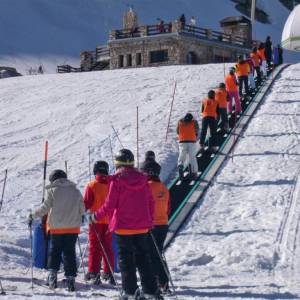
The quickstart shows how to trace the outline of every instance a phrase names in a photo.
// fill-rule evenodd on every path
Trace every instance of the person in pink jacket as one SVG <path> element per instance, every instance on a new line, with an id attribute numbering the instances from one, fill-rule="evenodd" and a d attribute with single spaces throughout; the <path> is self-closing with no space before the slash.
<path id="1" fill-rule="evenodd" d="M 108 195 L 103 206 L 91 216 L 94 221 L 99 220 L 106 215 L 110 216 L 109 230 L 115 232 L 118 246 L 119 264 L 122 281 L 122 288 L 124 292 L 122 299 L 124 300 L 136 297 L 140 293 L 144 293 L 146 297 L 153 297 L 150 299 L 163 299 L 158 288 L 151 264 L 151 259 L 149 250 L 148 233 L 153 228 L 154 208 L 154 200 L 146 176 L 134 168 L 134 156 L 130 150 L 126 149 L 122 149 L 115 157 L 115 165 L 118 171 L 112 176 Z M 140 291 L 137 284 L 136 269 L 139 271 L 142 287 L 142 291 Z"/>

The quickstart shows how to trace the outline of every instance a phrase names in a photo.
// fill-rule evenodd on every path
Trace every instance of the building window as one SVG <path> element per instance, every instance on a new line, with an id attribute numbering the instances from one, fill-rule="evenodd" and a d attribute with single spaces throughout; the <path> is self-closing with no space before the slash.
<path id="1" fill-rule="evenodd" d="M 136 65 L 139 66 L 142 64 L 142 60 L 141 53 L 136 53 Z"/>
<path id="2" fill-rule="evenodd" d="M 119 59 L 118 64 L 119 68 L 123 68 L 124 66 L 124 56 L 123 55 L 119 55 Z"/>
<path id="3" fill-rule="evenodd" d="M 131 54 L 127 54 L 127 65 L 128 67 L 132 66 L 132 55 Z"/>
<path id="4" fill-rule="evenodd" d="M 150 63 L 155 63 L 168 61 L 168 50 L 159 50 L 157 51 L 151 51 L 150 54 Z"/>

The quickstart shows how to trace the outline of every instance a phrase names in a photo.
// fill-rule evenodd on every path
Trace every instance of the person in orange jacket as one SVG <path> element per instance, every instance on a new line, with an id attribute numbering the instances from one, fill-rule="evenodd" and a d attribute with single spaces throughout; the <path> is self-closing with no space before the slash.
<path id="1" fill-rule="evenodd" d="M 183 177 L 184 165 L 185 161 L 188 160 L 188 162 L 190 177 L 195 177 L 198 170 L 198 165 L 196 157 L 196 151 L 197 153 L 196 144 L 199 128 L 198 122 L 196 121 L 191 113 L 187 113 L 184 118 L 180 119 L 177 125 L 177 131 L 179 143 L 179 150 L 178 165 L 179 177 L 182 181 Z"/>
<path id="2" fill-rule="evenodd" d="M 203 151 L 204 149 L 204 144 L 207 133 L 208 126 L 210 130 L 210 136 L 209 145 L 210 151 L 216 152 L 215 141 L 215 140 L 217 125 L 217 111 L 218 105 L 216 101 L 215 100 L 215 91 L 211 90 L 208 93 L 208 98 L 204 99 L 202 103 L 202 125 L 199 144 L 200 142 L 200 150 Z"/>
<path id="3" fill-rule="evenodd" d="M 262 70 L 263 76 L 267 76 L 267 65 L 265 53 L 265 48 L 264 43 L 260 43 L 259 47 L 257 52 L 260 58 L 261 72 Z"/>
<path id="4" fill-rule="evenodd" d="M 218 114 L 217 119 L 217 125 L 220 118 L 221 119 L 221 123 L 220 124 L 221 130 L 225 131 L 226 133 L 228 130 L 228 121 L 227 110 L 228 94 L 226 90 L 225 82 L 224 84 L 223 82 L 219 84 L 219 88 L 215 91 L 215 99 L 217 103 L 217 110 Z"/>
<path id="5" fill-rule="evenodd" d="M 257 49 L 258 48 L 254 47 L 250 55 L 251 58 L 253 62 L 255 73 L 256 71 L 256 75 L 257 83 L 260 84 L 261 82 L 261 78 L 260 61 L 260 57 L 258 53 L 257 54 Z"/>
<path id="6" fill-rule="evenodd" d="M 160 258 L 163 252 L 163 248 L 165 240 L 167 235 L 168 229 L 168 222 L 170 211 L 170 195 L 169 191 L 165 185 L 161 182 L 159 177 L 161 169 L 160 165 L 154 161 L 145 164 L 144 168 L 144 172 L 148 175 L 148 183 L 152 192 L 153 197 L 155 202 L 154 217 L 154 227 L 151 232 L 150 238 L 151 252 L 151 256 L 152 264 L 154 268 L 154 273 L 157 278 L 161 292 L 165 293 L 169 291 L 169 278 L 167 273 L 166 275 L 167 266 L 162 264 L 164 263 Z"/>
<path id="7" fill-rule="evenodd" d="M 233 68 L 231 68 L 229 73 L 230 74 L 226 76 L 225 79 L 226 90 L 228 94 L 228 113 L 232 114 L 232 102 L 234 98 L 235 104 L 235 108 L 236 114 L 239 114 L 241 111 L 241 105 L 238 90 L 238 85 L 235 74 L 235 69 Z"/>
<path id="8" fill-rule="evenodd" d="M 236 74 L 238 79 L 239 91 L 239 96 L 242 97 L 243 95 L 243 87 L 244 85 L 246 97 L 248 94 L 249 96 L 248 77 L 250 72 L 250 68 L 249 64 L 245 61 L 242 55 L 241 54 L 238 58 L 238 62 L 236 65 Z"/>
<path id="9" fill-rule="evenodd" d="M 101 262 L 102 258 L 104 262 L 103 269 L 104 273 L 102 279 L 107 280 L 112 284 L 115 284 L 113 276 L 110 271 L 109 264 L 114 270 L 114 257 L 112 247 L 112 234 L 108 230 L 109 218 L 106 216 L 96 223 L 89 225 L 89 245 L 88 268 L 88 272 L 86 275 L 86 280 L 92 280 L 96 284 L 101 284 L 100 274 Z M 89 182 L 85 190 L 84 200 L 85 208 L 92 213 L 96 212 L 100 208 L 102 207 L 108 194 L 109 186 L 109 179 L 108 175 L 109 169 L 107 162 L 103 161 L 97 161 L 94 165 L 93 172 L 96 178 L 90 182 Z M 106 259 L 99 242 L 98 237 L 99 237 L 109 258 L 109 263 Z"/>

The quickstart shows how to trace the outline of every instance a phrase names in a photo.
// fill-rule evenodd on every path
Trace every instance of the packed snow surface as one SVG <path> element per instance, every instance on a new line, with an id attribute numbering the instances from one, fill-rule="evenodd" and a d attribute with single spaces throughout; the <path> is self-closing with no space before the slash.
<path id="1" fill-rule="evenodd" d="M 223 64 L 197 66 L 182 66 L 110 71 L 76 74 L 31 76 L 0 80 L 0 183 L 2 188 L 4 171 L 8 168 L 8 178 L 0 221 L 0 278 L 8 294 L 1 299 L 70 299 L 76 297 L 88 297 L 92 299 L 105 299 L 84 286 L 82 269 L 78 277 L 78 292 L 73 296 L 59 289 L 55 292 L 36 285 L 32 293 L 30 286 L 30 247 L 26 216 L 30 207 L 39 205 L 42 197 L 43 155 L 44 140 L 49 140 L 49 171 L 55 168 L 63 168 L 67 160 L 69 178 L 77 183 L 82 193 L 89 178 L 89 164 L 88 153 L 90 149 L 92 163 L 98 159 L 107 159 L 113 169 L 110 139 L 114 153 L 122 147 L 112 127 L 116 130 L 122 145 L 136 151 L 137 106 L 139 110 L 139 149 L 142 157 L 146 150 L 154 150 L 163 168 L 162 178 L 166 179 L 175 166 L 178 153 L 175 129 L 178 119 L 190 110 L 200 122 L 200 102 L 209 89 L 216 87 L 224 76 Z M 300 63 L 287 68 L 277 80 L 234 149 L 233 157 L 226 162 L 205 196 L 203 204 L 196 208 L 190 219 L 184 226 L 166 253 L 171 273 L 180 299 L 295 299 L 300 297 L 299 278 L 300 259 L 298 226 L 300 213 L 299 195 L 300 187 L 300 118 Z M 165 141 L 167 124 L 175 81 L 177 85 L 167 142 Z M 34 276 L 42 281 L 45 277 L 45 272 L 34 269 Z M 81 236 L 81 244 L 86 245 L 86 225 Z M 108 295 L 117 295 L 116 291 L 104 291 Z M 17 291 L 8 291 L 16 286 Z"/>

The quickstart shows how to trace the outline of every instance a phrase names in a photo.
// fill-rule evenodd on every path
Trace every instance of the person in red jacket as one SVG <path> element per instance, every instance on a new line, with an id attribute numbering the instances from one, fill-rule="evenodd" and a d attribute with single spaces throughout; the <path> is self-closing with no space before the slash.
<path id="1" fill-rule="evenodd" d="M 238 84 L 235 75 L 235 69 L 233 68 L 231 68 L 229 74 L 225 78 L 226 91 L 228 92 L 228 113 L 231 114 L 232 112 L 232 102 L 234 98 L 235 104 L 235 108 L 236 114 L 239 114 L 241 111 L 241 104 L 238 91 Z"/>
<path id="2" fill-rule="evenodd" d="M 204 151 L 204 144 L 207 133 L 207 130 L 209 127 L 210 131 L 210 136 L 209 145 L 210 151 L 214 152 L 217 150 L 215 146 L 215 140 L 217 125 L 217 108 L 218 106 L 216 101 L 215 100 L 215 91 L 211 90 L 208 93 L 208 98 L 204 99 L 202 103 L 202 125 L 199 144 L 200 142 L 200 151 Z"/>
<path id="3" fill-rule="evenodd" d="M 108 230 L 109 219 L 107 215 L 95 223 L 89 225 L 89 245 L 88 268 L 88 272 L 86 275 L 86 280 L 92 280 L 96 284 L 101 284 L 100 276 L 101 262 L 102 258 L 104 262 L 103 269 L 104 272 L 103 279 L 108 280 L 111 284 L 115 284 L 114 279 L 110 271 L 109 264 L 114 271 L 114 257 L 112 247 L 112 234 Z M 88 184 L 85 190 L 84 200 L 85 208 L 92 213 L 93 213 L 102 207 L 108 194 L 109 184 L 109 179 L 108 175 L 109 169 L 109 165 L 104 161 L 97 161 L 94 165 L 93 172 L 96 178 Z M 101 241 L 109 259 L 108 263 L 99 243 L 98 236 Z"/>
<path id="4" fill-rule="evenodd" d="M 163 252 L 163 248 L 165 240 L 167 235 L 168 229 L 168 220 L 170 212 L 170 195 L 169 191 L 165 185 L 161 182 L 159 177 L 161 169 L 160 165 L 154 161 L 146 163 L 144 167 L 144 171 L 148 176 L 148 182 L 150 186 L 155 203 L 154 218 L 154 228 L 152 229 L 150 239 L 152 264 L 154 268 L 154 272 L 157 278 L 160 288 L 163 293 L 169 292 L 168 278 L 168 274 L 166 273 L 167 267 L 165 263 L 161 260 L 161 256 Z"/>
<path id="5" fill-rule="evenodd" d="M 89 216 L 90 222 L 94 222 L 101 219 L 107 215 L 111 216 L 109 224 L 109 231 L 115 232 L 118 247 L 119 263 L 122 281 L 122 288 L 124 293 L 120 299 L 125 300 L 136 297 L 140 292 L 137 284 L 136 269 L 139 271 L 143 293 L 154 299 L 163 299 L 158 288 L 151 265 L 151 260 L 149 247 L 148 234 L 153 227 L 154 205 L 154 200 L 146 176 L 134 168 L 134 155 L 129 149 L 121 149 L 115 157 L 115 164 L 117 171 L 111 178 L 108 195 L 103 206 L 93 214 Z"/>

